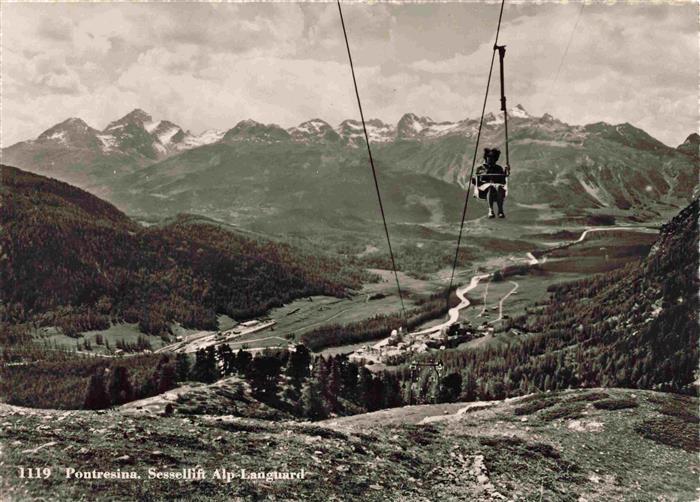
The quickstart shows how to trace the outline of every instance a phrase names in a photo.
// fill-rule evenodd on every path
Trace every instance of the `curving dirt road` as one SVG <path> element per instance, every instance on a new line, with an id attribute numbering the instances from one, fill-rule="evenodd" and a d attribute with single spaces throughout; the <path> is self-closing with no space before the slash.
<path id="1" fill-rule="evenodd" d="M 516 292 L 519 287 L 518 283 L 514 281 L 509 281 L 514 287 L 507 294 L 503 296 L 499 302 L 499 315 L 496 321 L 499 321 L 503 319 L 503 305 L 506 299 L 514 293 Z"/>
<path id="2" fill-rule="evenodd" d="M 589 233 L 595 232 L 608 231 L 633 231 L 654 233 L 658 233 L 658 230 L 646 228 L 647 227 L 633 227 L 620 226 L 616 227 L 612 227 L 598 228 L 600 227 L 586 229 L 581 235 L 578 240 L 574 241 L 573 244 L 583 242 Z"/>
<path id="3" fill-rule="evenodd" d="M 435 333 L 455 323 L 459 318 L 459 312 L 470 305 L 470 301 L 463 295 L 477 287 L 480 281 L 489 277 L 493 274 L 480 274 L 472 277 L 470 283 L 462 288 L 458 288 L 456 293 L 461 302 L 456 306 L 452 308 L 448 311 L 448 319 L 444 322 L 435 326 L 411 333 L 413 335 L 422 335 Z M 589 234 L 593 232 L 614 231 L 618 230 L 629 231 L 643 231 L 656 232 L 656 230 L 649 229 L 645 227 L 624 227 L 591 228 L 584 230 L 578 240 L 564 245 L 568 246 L 578 243 L 583 242 Z M 495 320 L 502 320 L 503 314 L 503 302 L 518 289 L 519 285 L 514 281 L 509 281 L 515 287 L 501 299 L 499 303 L 499 317 Z M 542 262 L 531 252 L 527 252 L 526 257 L 527 265 L 536 265 Z"/>
<path id="4" fill-rule="evenodd" d="M 477 287 L 480 281 L 491 276 L 491 274 L 481 274 L 473 276 L 469 284 L 462 288 L 458 288 L 456 291 L 456 295 L 460 300 L 460 304 L 448 310 L 448 320 L 440 324 L 411 334 L 416 335 L 420 335 L 438 332 L 444 328 L 448 327 L 456 322 L 459 318 L 459 312 L 470 305 L 470 301 L 464 295 L 468 292 Z"/>

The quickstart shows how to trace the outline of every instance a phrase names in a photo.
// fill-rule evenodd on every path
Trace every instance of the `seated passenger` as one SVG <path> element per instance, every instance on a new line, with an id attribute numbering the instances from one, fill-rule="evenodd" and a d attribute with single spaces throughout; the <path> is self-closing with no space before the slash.
<path id="1" fill-rule="evenodd" d="M 496 202 L 498 209 L 498 214 L 499 218 L 505 218 L 504 209 L 504 203 L 507 193 L 506 181 L 510 170 L 509 165 L 504 168 L 496 163 L 500 155 L 500 150 L 496 148 L 484 148 L 484 163 L 476 169 L 476 175 L 471 181 L 475 186 L 475 191 L 474 195 L 482 199 L 486 199 L 489 207 L 488 218 L 494 218 L 493 203 Z"/>

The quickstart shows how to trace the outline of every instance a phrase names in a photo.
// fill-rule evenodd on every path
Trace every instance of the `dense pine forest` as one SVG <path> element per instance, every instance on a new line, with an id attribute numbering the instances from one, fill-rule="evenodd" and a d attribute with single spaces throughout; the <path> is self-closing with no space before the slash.
<path id="1" fill-rule="evenodd" d="M 248 238 L 209 224 L 204 224 L 182 217 L 163 227 L 141 227 L 111 205 L 71 185 L 2 165 L 2 205 L 0 209 L 1 240 L 0 283 L 14 286 L 1 288 L 0 317 L 4 341 L 19 335 L 18 324 L 57 325 L 68 335 L 87 330 L 106 328 L 110 322 L 138 322 L 144 333 L 159 334 L 166 332 L 171 321 L 180 321 L 184 327 L 215 329 L 217 312 L 239 319 L 255 316 L 294 298 L 318 294 L 344 296 L 350 288 L 359 287 L 366 274 L 359 269 L 322 255 L 310 254 L 280 243 Z"/>
<path id="2" fill-rule="evenodd" d="M 182 358 L 171 354 L 143 354 L 119 358 L 110 358 L 80 355 L 70 351 L 56 350 L 50 351 L 40 346 L 21 345 L 0 351 L 0 399 L 10 404 L 39 408 L 64 409 L 100 409 L 159 394 L 176 386 L 176 369 Z"/>
<path id="3" fill-rule="evenodd" d="M 303 345 L 298 345 L 292 350 L 269 349 L 257 355 L 241 350 L 234 352 L 226 345 L 198 350 L 194 356 L 186 354 L 148 354 L 114 358 L 88 356 L 65 351 L 58 351 L 48 355 L 45 348 L 24 346 L 0 353 L 0 398 L 10 404 L 39 408 L 64 409 L 103 409 L 163 393 L 185 382 L 213 383 L 225 377 L 236 376 L 249 385 L 254 398 L 290 416 L 320 419 L 333 414 L 345 415 L 402 405 L 403 401 L 395 374 L 387 373 L 374 374 L 364 367 L 349 360 L 343 355 L 329 357 L 315 356 Z"/>

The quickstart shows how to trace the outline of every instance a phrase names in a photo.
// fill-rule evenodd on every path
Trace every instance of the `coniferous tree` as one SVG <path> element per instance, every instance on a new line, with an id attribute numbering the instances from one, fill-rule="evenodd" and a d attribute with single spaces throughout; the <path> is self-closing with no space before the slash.
<path id="1" fill-rule="evenodd" d="M 219 376 L 219 372 L 216 361 L 214 348 L 210 346 L 205 349 L 200 349 L 196 352 L 195 361 L 192 371 L 192 377 L 196 380 L 207 383 L 211 383 L 217 380 Z"/>
<path id="2" fill-rule="evenodd" d="M 468 401 L 472 401 L 476 399 L 476 381 L 473 374 L 470 370 L 464 370 L 462 378 L 462 389 L 460 397 L 460 400 Z"/>
<path id="3" fill-rule="evenodd" d="M 177 378 L 175 365 L 169 363 L 161 366 L 159 374 L 158 383 L 158 393 L 163 393 L 168 391 L 172 389 L 176 386 L 176 382 Z"/>
<path id="4" fill-rule="evenodd" d="M 358 365 L 347 360 L 347 356 L 343 356 L 341 370 L 342 393 L 350 400 L 355 401 L 357 398 L 358 378 L 359 372 Z"/>
<path id="5" fill-rule="evenodd" d="M 235 358 L 234 363 L 235 370 L 238 375 L 242 376 L 246 375 L 249 369 L 250 362 L 252 359 L 252 355 L 248 352 L 243 350 L 239 350 L 236 354 Z"/>
<path id="6" fill-rule="evenodd" d="M 112 370 L 108 389 L 111 402 L 116 405 L 123 404 L 133 399 L 133 390 L 128 370 L 125 366 L 117 366 Z"/>
<path id="7" fill-rule="evenodd" d="M 431 397 L 430 393 L 431 385 L 431 378 L 429 373 L 427 370 L 423 370 L 417 375 L 416 403 L 424 404 L 431 402 Z"/>
<path id="8" fill-rule="evenodd" d="M 383 406 L 388 408 L 402 406 L 404 403 L 402 397 L 400 384 L 398 378 L 393 373 L 383 372 L 381 378 L 382 384 L 382 394 Z"/>
<path id="9" fill-rule="evenodd" d="M 315 378 L 312 377 L 307 379 L 302 388 L 302 396 L 301 400 L 302 404 L 302 408 L 305 416 L 313 420 L 320 420 L 328 417 L 328 410 L 322 396 L 322 384 Z"/>
<path id="10" fill-rule="evenodd" d="M 262 399 L 267 400 L 272 400 L 276 395 L 278 387 L 278 380 L 282 363 L 277 357 L 271 356 L 260 355 L 253 359 L 250 368 L 251 385 L 255 394 Z"/>
<path id="11" fill-rule="evenodd" d="M 462 377 L 459 373 L 453 372 L 442 378 L 440 389 L 439 402 L 452 402 L 458 399 L 462 390 Z"/>
<path id="12" fill-rule="evenodd" d="M 110 400 L 106 388 L 104 374 L 104 370 L 101 368 L 96 368 L 90 379 L 87 389 L 84 404 L 84 408 L 94 410 L 108 408 L 110 405 Z"/>
<path id="13" fill-rule="evenodd" d="M 341 375 L 340 366 L 336 358 L 329 359 L 330 365 L 328 371 L 328 376 L 325 382 L 324 395 L 332 410 L 336 411 L 338 409 L 339 403 L 338 399 L 340 395 L 341 387 Z"/>
<path id="14" fill-rule="evenodd" d="M 359 370 L 358 393 L 359 404 L 366 409 L 369 410 L 370 408 L 373 396 L 372 397 L 373 375 L 366 367 L 362 366 Z"/>
<path id="15" fill-rule="evenodd" d="M 230 375 L 235 372 L 234 363 L 235 356 L 232 350 L 229 345 L 225 344 L 219 346 L 217 350 L 219 359 L 221 362 L 221 370 L 224 375 Z"/>
<path id="16" fill-rule="evenodd" d="M 376 376 L 372 376 L 370 387 L 370 391 L 366 405 L 368 411 L 374 411 L 382 408 L 385 404 L 385 392 L 384 383 L 381 377 Z"/>
<path id="17" fill-rule="evenodd" d="M 300 387 L 303 380 L 308 377 L 310 371 L 309 368 L 311 361 L 311 355 L 308 349 L 303 345 L 300 344 L 295 346 L 295 350 L 290 353 L 288 358 L 286 370 L 285 372 L 295 386 Z"/>
<path id="18" fill-rule="evenodd" d="M 190 365 L 189 356 L 185 353 L 176 353 L 175 363 L 176 367 L 176 380 L 179 382 L 183 382 L 188 380 L 190 375 Z"/>

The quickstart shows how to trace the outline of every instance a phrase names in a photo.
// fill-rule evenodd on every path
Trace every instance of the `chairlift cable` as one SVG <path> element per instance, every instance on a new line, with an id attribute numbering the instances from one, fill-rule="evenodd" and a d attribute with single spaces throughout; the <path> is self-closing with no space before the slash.
<path id="1" fill-rule="evenodd" d="M 569 50 L 571 45 L 583 11 L 586 4 L 585 0 L 582 0 L 580 9 L 578 13 L 577 17 L 570 34 L 569 39 L 566 46 L 561 59 L 556 73 L 554 78 L 550 84 L 548 88 L 547 94 L 548 100 L 551 99 L 551 92 L 559 78 L 562 69 L 564 65 L 565 60 L 568 55 Z"/>
<path id="2" fill-rule="evenodd" d="M 503 13 L 505 0 L 502 0 L 500 10 L 497 27 L 496 34 L 488 76 L 486 88 L 478 130 L 470 173 L 468 180 L 472 179 L 474 171 L 483 123 L 489 92 L 490 85 L 497 48 Z M 447 307 L 449 310 L 449 301 L 454 279 L 455 270 L 457 265 L 462 235 L 470 197 L 470 188 L 468 188 L 465 198 L 462 214 L 455 255 L 446 298 Z"/>
<path id="3" fill-rule="evenodd" d="M 354 87 L 365 139 L 369 161 L 371 168 L 377 196 L 390 256 L 397 289 L 401 305 L 402 315 L 405 322 L 406 320 L 406 315 L 404 303 L 391 242 L 387 223 L 379 186 L 376 170 L 374 163 L 360 97 L 349 44 L 346 27 L 344 21 L 340 0 L 337 0 L 337 3 L 346 46 Z"/>

